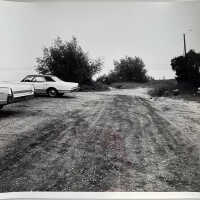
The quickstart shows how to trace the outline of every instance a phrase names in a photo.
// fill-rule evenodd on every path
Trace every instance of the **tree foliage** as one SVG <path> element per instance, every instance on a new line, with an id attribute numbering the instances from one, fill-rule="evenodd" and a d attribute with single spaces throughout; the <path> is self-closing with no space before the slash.
<path id="1" fill-rule="evenodd" d="M 115 82 L 122 82 L 126 81 L 135 82 L 145 82 L 151 78 L 147 76 L 147 72 L 145 68 L 145 65 L 140 57 L 134 57 L 136 58 L 126 56 L 125 58 L 122 58 L 118 61 L 114 61 L 114 70 L 110 71 L 111 72 L 107 75 L 104 74 L 96 80 L 98 81 L 109 84 Z"/>
<path id="2" fill-rule="evenodd" d="M 172 69 L 176 72 L 176 79 L 179 83 L 186 82 L 191 84 L 194 86 L 199 86 L 200 84 L 200 53 L 196 53 L 194 50 L 190 50 L 186 55 L 187 56 L 179 56 L 172 59 L 171 62 Z"/>
<path id="3" fill-rule="evenodd" d="M 46 46 L 43 50 L 43 56 L 38 58 L 37 57 L 36 63 L 37 62 L 36 70 L 41 74 L 52 74 L 57 76 L 61 79 L 65 81 L 77 82 L 81 84 L 90 84 L 92 81 L 92 77 L 101 70 L 102 64 L 103 64 L 101 60 L 100 59 L 92 60 L 89 58 L 88 54 L 84 52 L 78 43 L 76 38 L 74 36 L 71 41 L 67 42 L 63 42 L 59 37 L 54 41 L 53 45 L 48 48 Z"/>
<path id="4" fill-rule="evenodd" d="M 140 82 L 144 82 L 147 80 L 146 73 L 147 72 L 145 68 L 145 64 L 143 62 L 141 58 L 137 57 L 134 58 L 126 56 L 125 58 L 121 58 L 120 61 L 114 61 L 114 71 L 117 75 L 119 77 L 120 81 L 129 81 Z"/>

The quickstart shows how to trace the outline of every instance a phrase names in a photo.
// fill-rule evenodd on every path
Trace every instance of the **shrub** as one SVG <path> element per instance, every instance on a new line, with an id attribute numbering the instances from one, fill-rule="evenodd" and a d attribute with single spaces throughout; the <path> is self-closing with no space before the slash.
<path id="1" fill-rule="evenodd" d="M 87 85 L 89 84 L 82 84 L 79 89 L 78 91 L 82 91 L 80 92 L 87 91 L 105 91 L 109 90 L 109 87 L 106 85 L 102 83 L 98 82 L 92 82 L 92 84 Z"/>
<path id="2" fill-rule="evenodd" d="M 134 82 L 143 83 L 154 79 L 146 74 L 147 72 L 145 68 L 145 66 L 141 58 L 137 57 L 134 58 L 130 57 L 126 57 L 121 59 L 119 60 L 121 61 L 114 61 L 114 70 L 111 70 L 109 74 L 107 75 L 104 74 L 97 79 L 97 82 L 100 82 L 105 84 L 109 84 L 119 82 Z"/>
<path id="3" fill-rule="evenodd" d="M 150 82 L 151 83 L 150 86 L 152 89 L 150 89 L 148 93 L 152 96 L 154 97 L 158 97 L 165 96 L 174 95 L 174 90 L 178 88 L 180 87 L 178 86 L 176 81 L 172 79 L 173 80 L 160 80 L 152 81 L 152 83 Z"/>
<path id="4" fill-rule="evenodd" d="M 148 78 L 146 74 L 147 70 L 146 72 L 145 66 L 141 58 L 137 57 L 134 58 L 125 56 L 127 57 L 120 59 L 120 61 L 114 61 L 114 67 L 115 65 L 114 71 L 116 74 L 119 81 L 127 81 L 140 82 L 144 82 L 148 81 Z"/>
<path id="5" fill-rule="evenodd" d="M 149 94 L 154 97 L 168 96 L 169 92 L 168 94 L 169 90 L 165 87 L 158 87 L 160 88 L 155 88 L 149 91 Z"/>
<path id="6" fill-rule="evenodd" d="M 172 59 L 171 62 L 172 69 L 176 72 L 176 80 L 180 83 L 187 83 L 193 85 L 193 87 L 198 87 L 200 84 L 200 53 L 196 53 L 195 51 L 191 50 L 185 55 L 187 56 L 179 56 Z"/>

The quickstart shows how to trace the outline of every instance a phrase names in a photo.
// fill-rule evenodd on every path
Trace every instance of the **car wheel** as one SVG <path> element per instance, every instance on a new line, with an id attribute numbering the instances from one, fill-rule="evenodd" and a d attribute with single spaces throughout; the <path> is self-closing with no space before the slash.
<path id="1" fill-rule="evenodd" d="M 0 105 L 0 109 L 4 108 L 3 107 L 3 105 Z"/>
<path id="2" fill-rule="evenodd" d="M 54 88 L 49 88 L 47 91 L 48 96 L 50 97 L 54 97 L 58 96 L 58 93 L 56 89 Z"/>

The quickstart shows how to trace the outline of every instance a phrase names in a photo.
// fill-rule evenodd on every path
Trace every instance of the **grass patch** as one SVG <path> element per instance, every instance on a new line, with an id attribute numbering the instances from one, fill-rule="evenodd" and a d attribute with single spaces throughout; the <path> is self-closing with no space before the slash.
<path id="1" fill-rule="evenodd" d="M 177 85 L 177 81 L 174 79 L 168 79 L 166 80 L 152 80 L 144 83 L 126 82 L 121 82 L 113 83 L 109 86 L 119 89 L 133 89 L 141 87 L 146 88 L 150 88 L 149 93 L 152 97 L 172 96 L 179 96 L 184 98 L 192 96 L 194 96 L 195 92 L 195 89 L 190 85 L 186 83 L 178 84 Z"/>
<path id="2" fill-rule="evenodd" d="M 158 80 L 152 81 L 149 83 L 149 87 L 153 89 L 149 90 L 149 94 L 154 97 L 169 96 L 178 96 L 185 99 L 191 98 L 193 99 L 196 95 L 197 97 L 199 96 L 196 92 L 196 88 L 195 88 L 191 85 L 187 83 L 181 83 L 178 84 L 176 80 L 175 79 L 172 79 L 168 80 Z"/>
<path id="3" fill-rule="evenodd" d="M 158 80 L 152 81 L 149 83 L 149 87 L 153 89 L 149 90 L 149 94 L 154 97 L 169 96 L 174 95 L 178 95 L 180 91 L 180 88 L 179 88 L 177 83 L 176 80 L 172 79 L 168 80 Z"/>

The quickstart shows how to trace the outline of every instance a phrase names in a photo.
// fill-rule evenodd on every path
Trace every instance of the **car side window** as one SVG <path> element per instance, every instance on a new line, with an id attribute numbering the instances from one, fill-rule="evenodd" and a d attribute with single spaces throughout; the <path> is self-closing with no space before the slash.
<path id="1" fill-rule="evenodd" d="M 46 82 L 46 79 L 43 77 L 42 77 L 38 76 L 40 77 L 35 77 L 33 80 L 33 82 Z"/>
<path id="2" fill-rule="evenodd" d="M 23 82 L 32 82 L 33 76 L 27 76 L 27 77 L 23 79 Z"/>
<path id="3" fill-rule="evenodd" d="M 55 82 L 50 76 L 46 76 L 45 78 L 47 82 Z"/>

